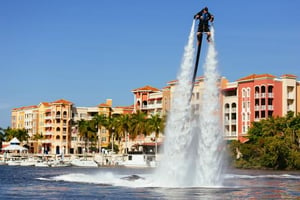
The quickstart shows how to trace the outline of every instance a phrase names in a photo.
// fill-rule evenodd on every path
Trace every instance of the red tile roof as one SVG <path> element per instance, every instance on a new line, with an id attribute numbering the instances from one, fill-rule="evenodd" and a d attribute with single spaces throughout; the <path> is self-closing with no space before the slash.
<path id="1" fill-rule="evenodd" d="M 73 104 L 73 103 L 67 100 L 63 99 L 58 99 L 60 100 L 57 100 L 51 103 L 65 104 L 69 104 L 69 105 Z"/>
<path id="2" fill-rule="evenodd" d="M 146 86 L 132 90 L 132 92 L 143 91 L 149 91 L 156 92 L 160 91 L 160 90 L 151 86 L 147 85 Z"/>
<path id="3" fill-rule="evenodd" d="M 249 81 L 251 80 L 265 78 L 276 78 L 276 76 L 269 74 L 252 74 L 250 75 L 239 79 L 236 81 L 246 81 L 250 80 Z"/>
<path id="4" fill-rule="evenodd" d="M 290 74 L 285 74 L 280 77 L 282 78 L 291 78 L 295 79 L 298 77 L 296 75 Z"/>
<path id="5" fill-rule="evenodd" d="M 111 106 L 105 103 L 102 103 L 97 106 L 99 107 L 109 107 Z"/>
<path id="6" fill-rule="evenodd" d="M 17 108 L 13 108 L 12 110 L 17 111 L 17 110 L 21 110 L 30 109 L 37 108 L 37 106 L 35 105 L 31 105 L 33 106 L 25 106 Z"/>

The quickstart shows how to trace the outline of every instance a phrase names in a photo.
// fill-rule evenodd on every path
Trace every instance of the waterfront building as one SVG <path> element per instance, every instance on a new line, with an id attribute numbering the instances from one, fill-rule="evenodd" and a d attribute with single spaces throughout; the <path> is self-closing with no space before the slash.
<path id="1" fill-rule="evenodd" d="M 152 115 L 159 114 L 161 117 L 167 115 L 172 103 L 173 95 L 177 84 L 177 80 L 173 80 L 168 82 L 164 88 L 158 89 L 149 85 L 132 90 L 133 96 L 133 106 L 120 106 L 112 107 L 112 100 L 107 98 L 106 102 L 92 107 L 75 107 L 72 102 L 62 99 L 52 102 L 42 102 L 37 105 L 21 107 L 12 109 L 11 114 L 11 128 L 26 129 L 30 137 L 28 142 L 29 152 L 35 153 L 68 154 L 79 154 L 83 153 L 84 143 L 83 138 L 80 138 L 77 123 L 81 120 L 91 120 L 94 116 L 99 115 L 109 116 L 135 113 L 139 111 L 145 112 L 149 118 Z M 257 121 L 271 117 L 282 116 L 286 115 L 288 111 L 292 111 L 296 113 L 300 113 L 300 83 L 295 75 L 287 74 L 278 77 L 268 74 L 252 74 L 241 78 L 231 83 L 225 78 L 221 76 L 217 84 L 220 91 L 220 107 L 219 114 L 222 121 L 224 138 L 227 140 L 239 140 L 243 142 L 247 141 L 247 133 L 253 121 Z M 191 100 L 192 110 L 197 117 L 201 111 L 201 98 L 205 88 L 204 77 L 200 76 L 195 81 Z M 103 126 L 98 127 L 97 137 L 98 141 L 96 146 L 99 151 L 103 148 L 107 148 L 110 142 L 109 131 Z M 146 136 L 139 136 L 133 141 L 129 141 L 128 137 L 121 139 L 121 150 L 136 144 L 153 143 L 154 135 Z M 158 139 L 162 141 L 163 135 Z"/>
<path id="2" fill-rule="evenodd" d="M 110 117 L 113 113 L 112 104 L 112 99 L 107 99 L 105 103 L 102 103 L 97 106 L 91 107 L 74 107 L 73 110 L 73 122 L 71 134 L 72 139 L 71 146 L 71 154 L 80 154 L 84 153 L 84 151 L 89 151 L 89 149 L 85 150 L 84 150 L 85 144 L 84 138 L 80 137 L 79 134 L 78 123 L 80 120 L 84 120 L 88 121 L 93 119 L 94 117 L 98 115 L 102 115 L 106 117 Z M 107 148 L 109 144 L 109 131 L 103 126 L 97 126 L 98 131 L 97 134 L 97 141 L 96 148 L 97 148 L 96 152 L 100 152 L 102 147 L 103 148 Z"/>
<path id="3" fill-rule="evenodd" d="M 132 90 L 132 91 L 134 95 L 134 110 L 132 111 L 136 112 L 139 110 L 146 113 L 149 116 L 153 115 L 158 114 L 161 116 L 163 115 L 162 108 L 163 102 L 162 104 L 163 95 L 162 91 L 158 89 L 148 85 L 143 87 Z"/>
<path id="4" fill-rule="evenodd" d="M 16 108 L 12 109 L 11 118 L 11 128 L 16 129 L 26 129 L 30 138 L 27 144 L 29 147 L 29 152 L 34 153 L 45 153 L 60 154 L 63 150 L 66 154 L 70 148 L 70 124 L 72 117 L 72 109 L 73 103 L 63 99 L 52 102 L 43 102 L 38 105 Z"/>
<path id="5" fill-rule="evenodd" d="M 297 101 L 299 102 L 299 98 L 297 99 L 297 88 L 299 88 L 299 83 L 296 79 L 296 76 L 288 74 L 283 75 L 279 78 L 273 75 L 267 74 L 252 74 L 237 80 L 238 111 L 238 138 L 241 139 L 246 136 L 249 129 L 253 121 L 257 121 L 271 117 L 281 116 L 285 116 L 289 110 L 295 113 L 299 112 L 299 108 L 297 108 Z"/>
<path id="6" fill-rule="evenodd" d="M 220 77 L 218 84 L 220 91 L 220 111 L 224 134 L 224 138 L 227 140 L 239 140 L 243 142 L 247 141 L 247 133 L 253 121 L 258 121 L 270 117 L 285 116 L 289 110 L 295 113 L 300 113 L 300 82 L 296 80 L 296 76 L 289 74 L 282 75 L 280 78 L 269 74 L 253 74 L 248 76 L 241 78 L 234 82 L 229 82 L 225 77 Z M 204 84 L 204 76 L 196 77 L 192 94 L 191 103 L 194 116 L 197 117 L 201 111 L 201 99 L 205 85 Z M 173 95 L 177 84 L 177 80 L 171 80 L 162 90 L 162 109 L 161 113 L 166 114 L 170 109 L 174 95 Z M 152 91 L 145 87 L 134 90 L 135 108 L 137 110 L 143 110 L 148 104 L 147 98 Z M 138 102 L 143 102 L 141 107 Z"/>

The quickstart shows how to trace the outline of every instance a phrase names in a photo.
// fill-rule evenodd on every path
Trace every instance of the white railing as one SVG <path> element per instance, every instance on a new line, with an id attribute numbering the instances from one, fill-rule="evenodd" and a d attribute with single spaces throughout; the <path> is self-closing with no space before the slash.
<path id="1" fill-rule="evenodd" d="M 53 135 L 53 132 L 51 131 L 47 131 L 46 130 L 45 135 Z"/>
<path id="2" fill-rule="evenodd" d="M 45 123 L 44 127 L 52 127 L 52 123 Z"/>

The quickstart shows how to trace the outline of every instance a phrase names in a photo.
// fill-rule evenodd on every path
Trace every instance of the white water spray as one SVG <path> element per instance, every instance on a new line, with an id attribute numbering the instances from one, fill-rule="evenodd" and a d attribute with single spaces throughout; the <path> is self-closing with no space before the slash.
<path id="1" fill-rule="evenodd" d="M 174 186 L 185 186 L 185 180 L 187 180 L 186 165 L 188 158 L 189 158 L 186 151 L 189 147 L 191 142 L 191 122 L 191 109 L 190 105 L 191 85 L 193 73 L 194 55 L 195 51 L 194 44 L 195 21 L 193 21 L 187 45 L 186 44 L 179 73 L 177 77 L 178 82 L 175 91 L 171 91 L 172 98 L 171 109 L 167 121 L 165 132 L 164 149 L 164 154 L 156 174 L 156 180 L 159 180 L 159 185 L 171 187 Z"/>
<path id="2" fill-rule="evenodd" d="M 197 173 L 196 184 L 203 186 L 217 186 L 223 183 L 223 179 L 223 175 L 222 177 L 224 166 L 223 168 L 224 152 L 224 144 L 222 127 L 221 120 L 221 112 L 220 103 L 219 86 L 220 76 L 217 70 L 217 53 L 214 42 L 213 43 L 208 44 L 208 51 L 204 66 L 204 88 L 202 98 L 202 102 L 200 112 L 200 131 L 198 143 L 198 153 L 199 157 L 197 161 Z M 215 28 L 211 27 L 211 38 L 213 42 L 214 40 L 214 29 Z"/>
<path id="3" fill-rule="evenodd" d="M 215 47 L 214 43 L 209 44 L 206 62 L 204 66 L 205 84 L 202 96 L 202 104 L 199 118 L 192 114 L 191 104 L 190 100 L 192 85 L 192 79 L 194 67 L 194 55 L 195 51 L 194 44 L 194 32 L 195 20 L 193 22 L 188 42 L 185 48 L 184 54 L 180 70 L 177 78 L 178 82 L 173 92 L 171 91 L 172 99 L 171 110 L 170 110 L 165 131 L 164 151 L 164 155 L 158 168 L 155 175 L 156 184 L 165 187 L 182 187 L 205 186 L 218 186 L 222 184 L 221 172 L 222 166 L 222 141 L 223 141 L 220 123 L 219 93 L 217 84 L 219 79 L 219 75 L 216 70 L 217 64 Z M 214 41 L 214 31 L 212 27 L 212 38 Z"/>

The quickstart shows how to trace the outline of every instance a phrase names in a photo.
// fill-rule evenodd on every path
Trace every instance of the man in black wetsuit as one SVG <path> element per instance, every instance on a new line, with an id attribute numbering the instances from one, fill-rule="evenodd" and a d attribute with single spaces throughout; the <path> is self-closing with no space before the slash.
<path id="1" fill-rule="evenodd" d="M 211 35 L 209 27 L 209 21 L 212 22 L 214 21 L 214 16 L 210 13 L 208 12 L 208 8 L 206 7 L 204 8 L 194 16 L 194 19 L 199 19 L 199 24 L 197 34 L 198 42 L 199 42 L 201 37 L 200 37 L 203 32 L 205 32 L 207 35 L 207 41 L 210 42 L 210 37 Z"/>

